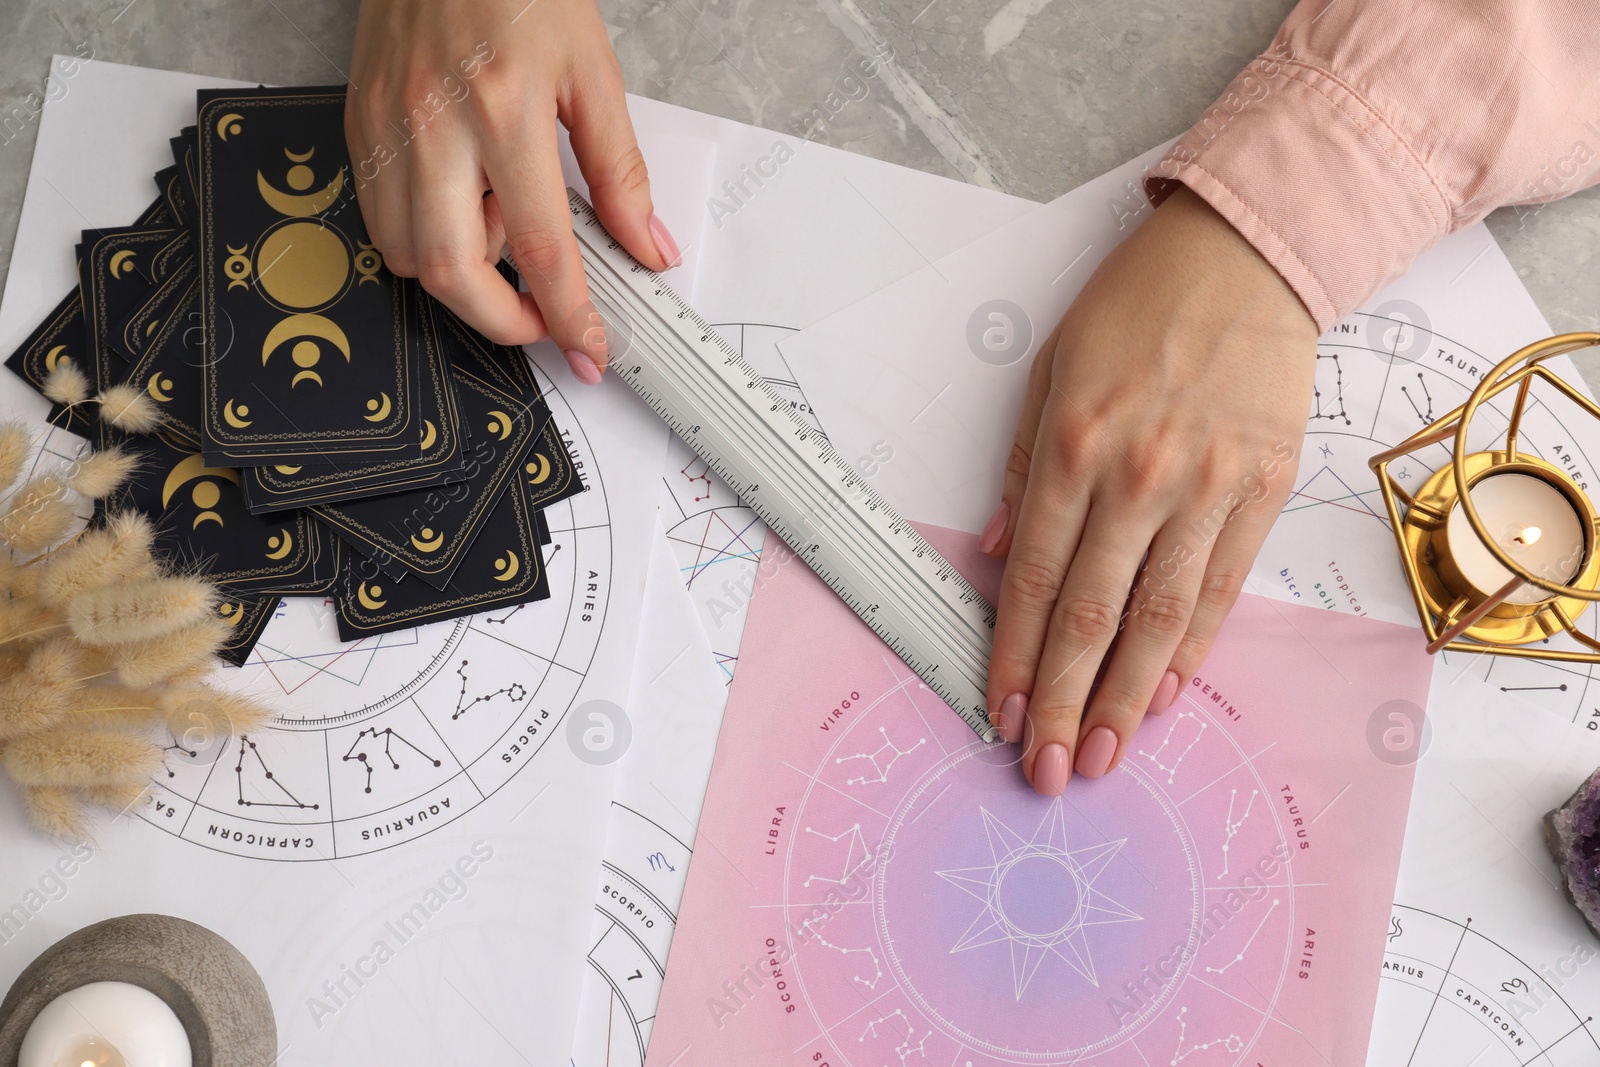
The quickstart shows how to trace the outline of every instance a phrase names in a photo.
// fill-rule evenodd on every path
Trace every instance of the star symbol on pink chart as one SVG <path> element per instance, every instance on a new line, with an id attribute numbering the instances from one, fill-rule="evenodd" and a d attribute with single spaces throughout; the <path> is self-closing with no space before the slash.
<path id="1" fill-rule="evenodd" d="M 1144 918 L 1119 904 L 1095 885 L 1126 842 L 1127 838 L 1074 850 L 1068 849 L 1062 801 L 1056 797 L 1030 839 L 1026 840 L 986 809 L 980 811 L 993 863 L 934 872 L 941 878 L 984 905 L 950 950 L 952 954 L 1004 943 L 1010 952 L 1015 997 L 1019 1002 L 1043 961 L 1053 954 L 1098 989 L 1099 984 L 1086 930 L 1094 926 L 1139 921 Z"/>

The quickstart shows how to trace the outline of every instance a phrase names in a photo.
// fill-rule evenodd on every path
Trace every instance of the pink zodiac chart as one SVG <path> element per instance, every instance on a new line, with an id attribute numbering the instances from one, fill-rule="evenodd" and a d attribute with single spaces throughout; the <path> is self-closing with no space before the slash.
<path id="1" fill-rule="evenodd" d="M 1040 798 L 1021 782 L 1017 746 L 988 746 L 978 740 L 802 563 L 769 548 L 743 643 L 650 1048 L 649 1064 L 799 1063 L 902 1067 L 910 1064 L 1277 1065 L 1359 1062 L 1365 1057 L 1413 770 L 1384 761 L 1370 732 L 1426 704 L 1430 664 L 1387 624 L 1245 596 L 1233 613 L 1202 674 L 1166 713 L 1146 719 L 1115 771 L 1097 782 L 1075 778 L 1063 798 Z M 949 535 L 935 540 L 961 567 L 975 560 L 971 538 Z"/>

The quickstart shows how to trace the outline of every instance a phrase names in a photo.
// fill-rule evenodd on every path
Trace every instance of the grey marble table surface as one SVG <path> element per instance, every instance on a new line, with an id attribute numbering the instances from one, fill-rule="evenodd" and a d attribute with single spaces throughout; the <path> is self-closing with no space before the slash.
<path id="1" fill-rule="evenodd" d="M 1186 128 L 1243 64 L 1265 47 L 1292 3 L 1283 0 L 599 0 L 631 92 L 773 129 L 793 130 L 828 92 L 846 60 L 891 46 L 891 67 L 869 106 L 846 108 L 818 138 L 850 150 L 1044 202 Z M 80 54 L 110 61 L 282 84 L 344 81 L 358 6 L 355 0 L 0 0 L 0 279 L 12 267 L 12 243 L 52 53 Z M 1539 209 L 1497 211 L 1488 224 L 1556 330 L 1600 329 L 1600 188 Z M 1591 385 L 1600 391 L 1600 356 L 1579 363 Z"/>

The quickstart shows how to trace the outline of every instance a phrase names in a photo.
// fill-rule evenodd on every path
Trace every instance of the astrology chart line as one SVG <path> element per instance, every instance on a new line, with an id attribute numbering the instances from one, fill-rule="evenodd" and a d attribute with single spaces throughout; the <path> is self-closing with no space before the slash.
<path id="1" fill-rule="evenodd" d="M 1471 930 L 1472 919 L 1469 917 L 1464 925 L 1439 984 L 1435 990 L 1433 999 L 1424 1018 L 1423 1025 L 1419 1030 L 1413 1050 L 1407 1060 L 1407 1067 L 1411 1067 L 1431 1019 L 1442 997 L 1442 992 L 1450 977 L 1461 947 Z"/>

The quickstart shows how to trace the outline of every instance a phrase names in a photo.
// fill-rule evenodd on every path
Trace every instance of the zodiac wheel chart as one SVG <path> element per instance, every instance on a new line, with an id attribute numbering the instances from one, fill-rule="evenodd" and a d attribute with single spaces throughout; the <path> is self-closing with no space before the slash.
<path id="1" fill-rule="evenodd" d="M 1427 1064 L 1470 1063 L 1477 1067 L 1501 1067 L 1537 1063 L 1563 1067 L 1600 1062 L 1600 1037 L 1595 1028 L 1594 1004 L 1580 1010 L 1560 991 L 1596 954 L 1579 950 L 1544 968 L 1536 969 L 1486 934 L 1472 917 L 1457 919 L 1397 903 L 1392 914 L 1383 967 L 1383 994 L 1379 999 L 1370 1067 L 1420 1067 Z"/>
<path id="2" fill-rule="evenodd" d="M 1414 625 L 1417 617 L 1408 596 L 1378 484 L 1366 462 L 1462 404 L 1481 379 L 1506 354 L 1484 355 L 1432 328 L 1426 309 L 1412 301 L 1395 299 L 1349 317 L 1319 339 L 1313 399 L 1293 491 L 1254 566 L 1255 592 L 1273 591 L 1297 602 Z M 1515 658 L 1444 653 L 1440 657 L 1458 673 L 1501 692 L 1516 693 L 1599 732 L 1600 712 L 1586 695 L 1596 679 L 1596 666 Z M 1535 390 L 1526 409 L 1519 439 L 1523 449 L 1568 471 L 1582 486 L 1600 485 L 1600 428 L 1566 400 L 1551 404 L 1554 390 Z M 1449 458 L 1449 441 L 1390 465 L 1400 485 L 1418 485 Z M 1475 423 L 1483 447 L 1506 427 L 1509 396 L 1488 403 Z M 1591 609 L 1579 623 L 1595 634 L 1600 612 Z M 1576 645 L 1563 635 L 1550 643 Z"/>
<path id="3" fill-rule="evenodd" d="M 136 812 L 155 827 L 214 850 L 261 859 L 304 861 L 351 857 L 393 847 L 450 823 L 502 788 L 554 738 L 591 664 L 604 626 L 611 579 L 609 513 L 603 476 L 578 420 L 558 389 L 534 367 L 554 417 L 585 474 L 587 490 L 545 511 L 553 539 L 542 551 L 552 597 L 545 600 L 345 643 L 338 641 L 330 602 L 286 598 L 242 669 L 218 670 L 217 683 L 258 696 L 279 710 L 270 727 L 242 737 L 212 726 L 172 736 L 164 764 Z"/>
<path id="4" fill-rule="evenodd" d="M 1243 1063 L 1272 1014 L 1290 968 L 1297 888 L 1286 865 L 1275 864 L 1273 879 L 1255 875 L 1262 858 L 1290 856 L 1290 844 L 1258 768 L 1207 708 L 1182 700 L 1097 787 L 1046 800 L 1018 785 L 1014 748 L 943 735 L 928 726 L 950 712 L 918 680 L 910 677 L 875 695 L 812 767 L 795 767 L 813 778 L 790 823 L 782 902 L 799 1000 L 840 1062 L 862 1067 L 917 1062 L 964 1065 L 1093 1063 L 1099 1067 Z"/>

